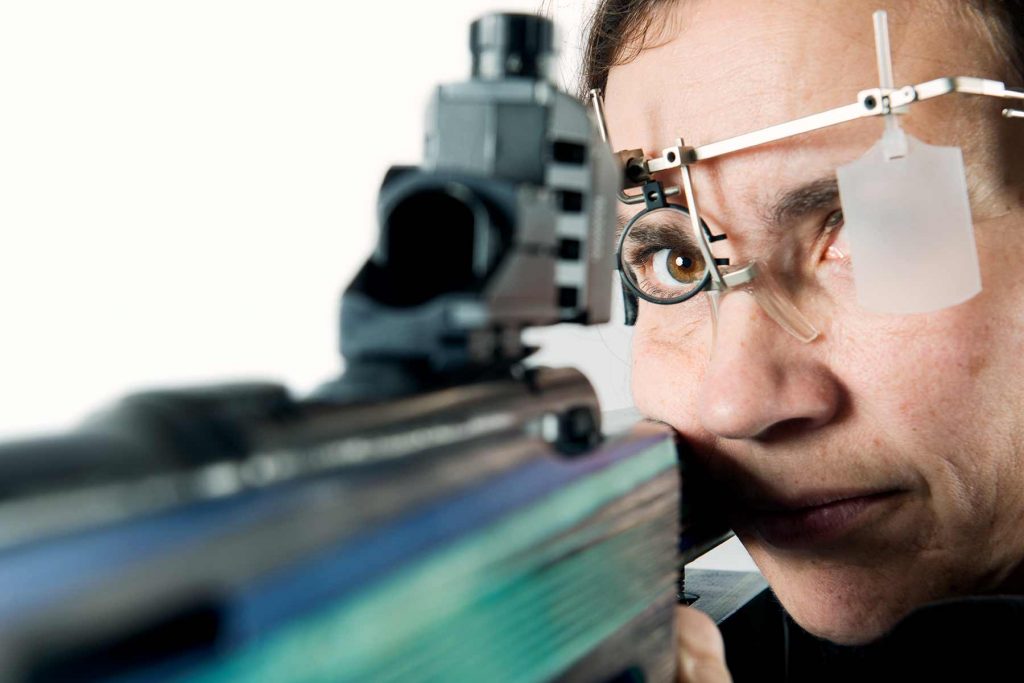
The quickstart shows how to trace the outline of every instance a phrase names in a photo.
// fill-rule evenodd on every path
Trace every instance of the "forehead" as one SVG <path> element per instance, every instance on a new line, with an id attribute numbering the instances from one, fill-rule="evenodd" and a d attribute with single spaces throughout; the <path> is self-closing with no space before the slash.
<path id="1" fill-rule="evenodd" d="M 956 11 L 953 1 L 883 2 L 879 0 L 685 0 L 671 4 L 655 18 L 646 48 L 635 59 L 610 71 L 605 97 L 612 144 L 616 149 L 641 148 L 653 154 L 682 137 L 686 144 L 697 146 L 853 102 L 859 90 L 878 86 L 871 13 L 879 7 L 888 9 L 896 84 L 924 81 L 946 75 L 983 75 L 992 68 L 983 60 L 985 50 L 970 50 L 970 37 L 978 41 L 979 31 L 966 14 Z M 862 154 L 881 132 L 879 119 L 850 123 L 695 165 L 694 177 L 723 182 L 727 179 L 738 189 L 769 177 L 775 186 L 818 178 Z M 907 127 L 914 134 L 950 117 L 939 115 L 943 104 L 924 103 L 905 119 Z M 924 133 L 925 140 L 952 143 Z"/>

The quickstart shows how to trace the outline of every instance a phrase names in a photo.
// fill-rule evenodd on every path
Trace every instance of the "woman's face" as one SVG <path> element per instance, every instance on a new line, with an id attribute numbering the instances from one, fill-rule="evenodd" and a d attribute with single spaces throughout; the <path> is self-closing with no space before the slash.
<path id="1" fill-rule="evenodd" d="M 953 95 L 914 106 L 903 122 L 907 132 L 930 144 L 963 147 L 985 291 L 966 303 L 934 313 L 899 316 L 868 313 L 852 302 L 852 275 L 837 197 L 811 189 L 827 187 L 838 166 L 858 158 L 880 137 L 881 121 L 860 121 L 718 158 L 691 168 L 702 214 L 714 233 L 726 232 L 730 239 L 714 246 L 718 254 L 743 263 L 769 252 L 783 229 L 821 234 L 811 264 L 801 263 L 837 302 L 818 311 L 819 339 L 805 344 L 785 332 L 745 293 L 723 299 L 715 344 L 704 297 L 669 307 L 641 302 L 633 349 L 633 388 L 636 404 L 649 417 L 669 424 L 682 434 L 731 495 L 734 528 L 788 610 L 806 629 L 838 642 L 857 643 L 880 635 L 915 606 L 942 597 L 1007 587 L 1024 553 L 1024 465 L 1020 457 L 1024 347 L 1021 263 L 1024 210 L 1021 169 L 1006 164 L 1010 143 L 1024 159 L 1024 125 L 999 119 L 1000 103 Z M 695 146 L 852 102 L 858 91 L 876 86 L 871 14 L 879 0 L 791 1 L 696 0 L 679 3 L 654 22 L 665 27 L 634 60 L 611 70 L 604 99 L 614 149 L 642 148 L 652 154 L 680 138 Z M 957 74 L 999 78 L 998 61 L 971 20 L 940 3 L 898 3 L 889 9 L 897 86 Z M 780 228 L 768 225 L 786 201 L 806 204 Z M 678 185 L 676 170 L 662 180 Z M 624 219 L 638 209 L 622 206 Z"/>

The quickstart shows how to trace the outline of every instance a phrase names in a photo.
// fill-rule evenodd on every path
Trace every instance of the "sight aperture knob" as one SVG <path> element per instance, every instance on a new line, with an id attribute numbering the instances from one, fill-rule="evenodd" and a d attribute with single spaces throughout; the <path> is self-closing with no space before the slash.
<path id="1" fill-rule="evenodd" d="M 554 25 L 550 20 L 536 15 L 499 13 L 485 16 L 472 23 L 470 33 L 470 45 L 473 60 L 472 74 L 475 79 L 492 80 L 516 77 L 538 79 L 548 79 L 554 55 Z"/>

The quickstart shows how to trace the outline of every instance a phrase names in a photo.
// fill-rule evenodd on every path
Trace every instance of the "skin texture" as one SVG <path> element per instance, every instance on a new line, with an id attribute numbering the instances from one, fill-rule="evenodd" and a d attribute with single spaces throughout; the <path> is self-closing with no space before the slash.
<path id="1" fill-rule="evenodd" d="M 902 123 L 909 133 L 928 143 L 963 147 L 985 291 L 968 302 L 934 313 L 904 316 L 872 314 L 852 304 L 852 277 L 842 230 L 822 241 L 814 263 L 800 265 L 848 299 L 811 303 L 822 337 L 806 345 L 781 330 L 747 294 L 731 294 L 724 300 L 715 345 L 707 315 L 693 323 L 678 307 L 641 303 L 633 350 L 633 393 L 641 412 L 679 431 L 734 499 L 735 530 L 791 615 L 808 631 L 842 644 L 864 643 L 881 635 L 916 606 L 949 596 L 1020 590 L 1018 570 L 1024 556 L 1024 475 L 1020 441 L 1024 432 L 1024 291 L 1024 196 L 1018 159 L 1024 158 L 1024 125 L 999 118 L 1000 101 L 956 95 L 916 105 Z M 642 148 L 651 155 L 680 137 L 696 146 L 854 101 L 857 91 L 876 86 L 871 12 L 888 8 L 897 85 L 944 76 L 971 75 L 1006 80 L 1006 72 L 980 23 L 943 2 L 692 0 L 668 8 L 637 58 L 611 70 L 604 99 L 614 149 Z M 787 189 L 834 173 L 835 168 L 864 154 L 882 133 L 880 118 L 847 124 L 695 165 L 692 173 L 702 212 L 713 230 L 730 234 L 715 252 L 741 262 L 772 250 L 772 233 L 765 224 L 769 205 Z M 840 538 L 805 546 L 771 545 L 749 520 L 748 507 L 793 500 L 823 492 L 896 492 Z M 664 176 L 665 184 L 678 184 L 677 170 Z M 825 222 L 828 211 L 805 220 Z M 623 217 L 637 209 L 622 206 Z"/>

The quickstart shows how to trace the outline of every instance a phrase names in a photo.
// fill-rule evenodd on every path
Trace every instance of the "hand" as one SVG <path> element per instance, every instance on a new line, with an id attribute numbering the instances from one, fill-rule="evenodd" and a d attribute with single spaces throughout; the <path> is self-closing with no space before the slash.
<path id="1" fill-rule="evenodd" d="M 678 683 L 732 683 L 732 679 L 725 662 L 724 643 L 717 627 L 709 616 L 693 608 L 677 607 L 676 619 L 678 666 Z"/>

